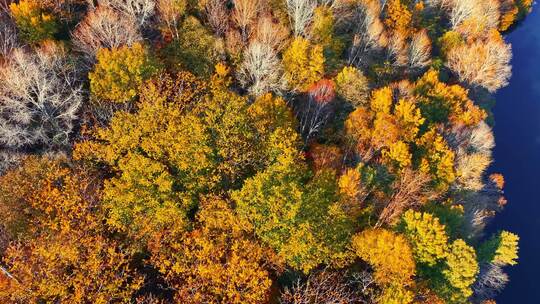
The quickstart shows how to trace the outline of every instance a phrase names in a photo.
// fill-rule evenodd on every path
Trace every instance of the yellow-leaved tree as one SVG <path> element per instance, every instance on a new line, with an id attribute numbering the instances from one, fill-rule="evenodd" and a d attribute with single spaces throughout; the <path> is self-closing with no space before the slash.
<path id="1" fill-rule="evenodd" d="M 322 263 L 340 263 L 347 255 L 346 249 L 352 230 L 352 223 L 339 203 L 335 173 L 327 170 L 314 176 L 305 163 L 303 154 L 300 150 L 301 142 L 298 133 L 290 128 L 277 128 L 270 138 L 268 149 L 271 162 L 267 168 L 246 180 L 242 188 L 232 193 L 239 215 L 255 227 L 254 231 L 261 240 L 275 250 L 282 259 L 290 266 L 301 271 L 308 272 Z"/>
<path id="2" fill-rule="evenodd" d="M 403 214 L 400 231 L 401 229 L 412 245 L 414 256 L 418 263 L 423 263 L 430 266 L 434 266 L 440 261 L 446 258 L 448 250 L 448 238 L 445 231 L 445 226 L 440 223 L 438 218 L 429 213 L 419 212 L 409 210 Z"/>
<path id="3" fill-rule="evenodd" d="M 378 302 L 385 303 L 407 304 L 412 302 L 413 296 L 411 292 L 406 287 L 412 283 L 412 279 L 416 272 L 416 267 L 413 257 L 413 253 L 407 240 L 404 236 L 385 229 L 367 229 L 355 235 L 352 239 L 352 247 L 357 256 L 372 266 L 374 270 L 374 280 L 384 289 Z"/>
<path id="4" fill-rule="evenodd" d="M 448 283 L 437 287 L 438 291 L 448 302 L 455 303 L 467 303 L 468 298 L 473 294 L 471 287 L 475 281 L 479 271 L 479 267 L 476 258 L 476 253 L 473 247 L 470 246 L 460 239 L 458 239 L 450 244 L 449 249 L 444 268 L 442 272 L 445 279 Z"/>
<path id="5" fill-rule="evenodd" d="M 324 64 L 325 60 L 322 47 L 318 45 L 313 45 L 307 40 L 301 37 L 296 37 L 291 43 L 289 47 L 283 52 L 283 62 L 285 73 L 285 77 L 288 83 L 289 89 L 296 90 L 303 92 L 307 91 L 310 87 L 324 76 Z"/>
<path id="6" fill-rule="evenodd" d="M 9 8 L 19 30 L 20 37 L 25 41 L 32 44 L 48 39 L 52 39 L 59 29 L 58 25 L 53 15 L 42 8 L 39 1 L 33 0 L 22 0 L 17 3 L 15 2 L 10 4 Z"/>
<path id="7" fill-rule="evenodd" d="M 97 53 L 97 62 L 92 72 L 89 73 L 90 85 L 91 92 L 98 98 L 114 102 L 125 102 L 130 101 L 138 95 L 139 88 L 143 82 L 151 77 L 159 71 L 159 65 L 156 60 L 152 57 L 148 49 L 142 43 L 134 43 L 131 47 L 127 46 L 111 49 L 100 49 Z"/>
<path id="8" fill-rule="evenodd" d="M 232 209 L 229 202 L 218 197 L 207 197 L 202 200 L 193 230 L 180 237 L 168 234 L 162 235 L 150 242 L 151 262 L 164 277 L 166 282 L 174 291 L 174 298 L 177 303 L 229 303 L 233 304 L 254 303 L 262 303 L 268 300 L 272 282 L 268 269 L 271 262 L 276 261 L 272 251 L 263 247 L 253 238 L 252 225 L 247 221 L 238 217 Z"/>

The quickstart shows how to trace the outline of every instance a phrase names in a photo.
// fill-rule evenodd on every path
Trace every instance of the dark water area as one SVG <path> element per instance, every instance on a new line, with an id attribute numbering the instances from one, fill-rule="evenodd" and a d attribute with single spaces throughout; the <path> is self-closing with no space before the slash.
<path id="1" fill-rule="evenodd" d="M 519 264 L 505 268 L 510 276 L 510 282 L 497 300 L 498 304 L 528 303 L 540 303 L 540 284 L 537 280 L 540 274 L 540 12 L 537 4 L 528 18 L 507 36 L 507 41 L 511 43 L 513 48 L 513 75 L 508 86 L 498 92 L 496 97 L 497 103 L 494 110 L 495 122 L 494 130 L 496 143 L 494 151 L 494 162 L 491 171 L 503 173 L 506 182 L 505 193 L 508 203 L 504 211 L 497 215 L 489 230 L 507 230 L 520 235 L 520 251 Z"/>

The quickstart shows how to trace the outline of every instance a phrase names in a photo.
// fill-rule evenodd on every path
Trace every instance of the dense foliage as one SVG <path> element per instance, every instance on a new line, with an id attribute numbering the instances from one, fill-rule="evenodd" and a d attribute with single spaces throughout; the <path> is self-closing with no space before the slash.
<path id="1" fill-rule="evenodd" d="M 495 141 L 491 130 L 493 93 L 508 83 L 511 75 L 511 48 L 502 35 L 531 10 L 530 0 L 319 0 L 43 0 L 0 0 L 0 216 L 0 303 L 249 303 L 326 304 L 491 303 L 509 279 L 503 268 L 517 263 L 519 237 L 507 230 L 484 236 L 485 224 L 506 204 L 503 194 L 504 178 L 499 174 L 486 175 Z"/>

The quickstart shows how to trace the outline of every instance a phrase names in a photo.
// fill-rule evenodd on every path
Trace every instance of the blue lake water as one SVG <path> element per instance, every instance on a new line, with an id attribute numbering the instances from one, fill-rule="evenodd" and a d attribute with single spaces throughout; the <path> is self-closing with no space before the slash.
<path id="1" fill-rule="evenodd" d="M 497 300 L 499 304 L 527 303 L 540 304 L 540 285 L 537 280 L 540 274 L 540 15 L 539 6 L 535 6 L 533 11 L 524 22 L 507 36 L 507 41 L 511 43 L 513 48 L 513 75 L 509 85 L 497 93 L 497 103 L 494 110 L 496 146 L 494 150 L 494 163 L 491 170 L 504 174 L 506 183 L 505 192 L 508 203 L 504 211 L 498 215 L 491 225 L 490 230 L 505 229 L 521 235 L 519 265 L 507 268 L 511 281 Z"/>

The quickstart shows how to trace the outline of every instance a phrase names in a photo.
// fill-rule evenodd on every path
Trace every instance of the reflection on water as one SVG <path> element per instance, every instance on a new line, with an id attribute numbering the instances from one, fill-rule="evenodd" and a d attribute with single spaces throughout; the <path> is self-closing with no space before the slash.
<path id="1" fill-rule="evenodd" d="M 520 245 L 520 259 L 518 265 L 507 269 L 510 276 L 510 283 L 496 301 L 501 304 L 524 303 L 540 303 L 540 288 L 536 280 L 540 274 L 540 109 L 540 30 L 540 16 L 539 7 L 535 6 L 533 13 L 527 17 L 526 21 L 506 37 L 513 47 L 513 76 L 508 87 L 497 92 L 497 104 L 494 110 L 496 124 L 494 129 L 496 141 L 494 156 L 495 161 L 492 170 L 503 173 L 506 179 L 505 193 L 508 200 L 507 208 L 498 215 L 491 226 L 491 230 L 505 229 L 519 234 L 521 238 Z"/>

